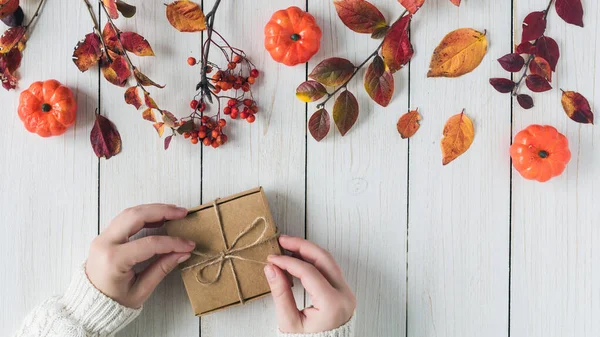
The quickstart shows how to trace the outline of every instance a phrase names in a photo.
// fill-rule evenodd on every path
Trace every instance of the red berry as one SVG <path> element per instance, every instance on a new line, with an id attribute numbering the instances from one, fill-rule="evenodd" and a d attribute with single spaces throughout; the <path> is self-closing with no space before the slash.
<path id="1" fill-rule="evenodd" d="M 257 113 L 259 110 L 257 106 L 255 105 L 250 108 L 254 113 Z"/>
<path id="2" fill-rule="evenodd" d="M 200 125 L 198 132 L 206 132 L 207 129 L 206 126 L 202 125 L 201 127 Z"/>
<path id="3" fill-rule="evenodd" d="M 193 57 L 189 57 L 187 60 L 187 62 L 190 66 L 194 66 L 196 63 L 196 59 Z"/>
<path id="4" fill-rule="evenodd" d="M 192 100 L 190 103 L 190 108 L 191 108 L 195 110 L 198 106 L 199 102 L 196 100 Z"/>
<path id="5" fill-rule="evenodd" d="M 213 69 L 212 66 L 207 65 L 205 68 L 205 71 L 207 74 L 212 72 Z"/>
<path id="6" fill-rule="evenodd" d="M 185 139 L 187 139 L 191 137 L 191 133 L 189 132 L 184 132 L 184 133 L 183 135 Z"/>
<path id="7" fill-rule="evenodd" d="M 236 55 L 235 57 L 234 55 L 233 61 L 236 63 L 241 63 L 243 59 L 240 55 Z"/>
<path id="8" fill-rule="evenodd" d="M 218 125 L 221 127 L 225 127 L 226 125 L 226 121 L 225 119 L 221 119 L 218 121 Z"/>
<path id="9" fill-rule="evenodd" d="M 252 123 L 255 121 L 256 117 L 254 115 L 250 115 L 246 118 L 247 122 Z"/>
<path id="10" fill-rule="evenodd" d="M 253 103 L 254 102 L 250 99 L 244 99 L 243 102 L 244 105 L 248 107 L 252 105 Z"/>
<path id="11" fill-rule="evenodd" d="M 199 109 L 197 109 L 201 112 L 202 112 L 206 109 L 206 105 L 203 101 L 200 105 Z"/>
<path id="12" fill-rule="evenodd" d="M 233 119 L 237 119 L 238 115 L 238 113 L 231 112 L 230 117 Z"/>
<path id="13" fill-rule="evenodd" d="M 240 114 L 240 118 L 242 119 L 246 119 L 249 115 L 249 114 L 245 112 L 241 112 Z"/>
<path id="14" fill-rule="evenodd" d="M 214 89 L 214 93 L 216 94 L 220 93 L 221 89 L 222 88 L 218 85 L 216 85 Z"/>
<path id="15" fill-rule="evenodd" d="M 251 84 L 254 84 L 256 79 L 254 78 L 256 77 L 248 77 L 247 82 Z"/>
<path id="16" fill-rule="evenodd" d="M 229 99 L 227 105 L 228 103 L 228 106 L 232 107 L 236 105 L 237 104 L 237 100 L 233 99 Z"/>
<path id="17" fill-rule="evenodd" d="M 198 142 L 198 138 L 191 138 L 191 140 L 190 140 L 192 144 L 197 144 Z"/>
<path id="18" fill-rule="evenodd" d="M 209 138 L 205 138 L 203 139 L 203 143 L 206 147 L 207 146 L 211 145 L 211 140 Z"/>
<path id="19" fill-rule="evenodd" d="M 252 69 L 250 73 L 251 77 L 256 78 L 259 76 L 259 71 L 256 69 Z"/>
<path id="20" fill-rule="evenodd" d="M 211 144 L 213 148 L 217 148 L 221 145 L 215 140 L 213 140 Z"/>
<path id="21" fill-rule="evenodd" d="M 223 112 L 226 116 L 227 115 L 231 114 L 232 110 L 231 107 L 227 106 L 228 107 L 223 108 Z"/>
<path id="22" fill-rule="evenodd" d="M 212 138 L 216 138 L 218 137 L 220 133 L 216 130 L 213 130 L 211 134 Z"/>
<path id="23" fill-rule="evenodd" d="M 238 63 L 233 62 L 229 62 L 228 65 L 228 69 L 231 69 L 232 70 L 236 68 L 237 64 Z"/>
<path id="24" fill-rule="evenodd" d="M 202 139 L 206 138 L 207 135 L 206 132 L 200 131 L 202 132 L 198 132 L 198 136 L 201 140 Z"/>
<path id="25" fill-rule="evenodd" d="M 239 109 L 236 107 L 234 107 L 231 109 L 231 113 L 237 113 L 235 114 L 239 113 Z"/>
<path id="26" fill-rule="evenodd" d="M 201 119 L 201 121 L 202 123 L 207 124 L 209 121 L 209 117 L 207 116 L 203 116 Z"/>
<path id="27" fill-rule="evenodd" d="M 217 140 L 220 138 L 221 140 L 221 142 L 219 143 L 224 144 L 227 142 L 228 138 L 225 134 L 223 134 L 219 136 Z"/>
<path id="28" fill-rule="evenodd" d="M 250 91 L 250 87 L 249 83 L 245 83 L 243 84 L 241 90 L 242 88 L 243 92 L 247 92 Z"/>

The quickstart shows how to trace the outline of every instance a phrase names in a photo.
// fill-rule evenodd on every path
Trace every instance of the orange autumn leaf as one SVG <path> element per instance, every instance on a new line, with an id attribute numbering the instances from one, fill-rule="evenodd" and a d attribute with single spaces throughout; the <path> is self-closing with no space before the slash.
<path id="1" fill-rule="evenodd" d="M 122 56 L 112 52 L 109 49 L 108 53 L 111 59 L 103 61 L 103 64 L 101 69 L 104 76 L 106 80 L 115 85 L 122 87 L 126 85 L 131 73 L 127 60 Z"/>
<path id="2" fill-rule="evenodd" d="M 442 165 L 446 165 L 467 151 L 471 145 L 474 139 L 474 127 L 472 121 L 465 115 L 463 110 L 461 113 L 453 116 L 447 121 L 443 131 L 443 138 L 441 141 L 441 147 L 443 158 Z"/>
<path id="3" fill-rule="evenodd" d="M 153 122 L 156 122 L 155 114 L 153 110 L 151 108 L 147 108 L 142 114 L 143 119 Z"/>
<path id="4" fill-rule="evenodd" d="M 576 122 L 586 124 L 594 124 L 594 116 L 588 101 L 584 96 L 576 92 L 570 91 L 563 91 L 563 93 L 561 101 L 565 112 L 569 118 Z"/>
<path id="5" fill-rule="evenodd" d="M 144 74 L 136 68 L 134 70 L 134 75 L 138 82 L 143 86 L 154 86 L 159 88 L 163 88 L 166 86 L 158 84 L 149 78 Z"/>
<path id="6" fill-rule="evenodd" d="M 176 1 L 168 5 L 167 4 L 166 13 L 167 17 L 171 25 L 178 30 L 182 32 L 194 32 L 206 30 L 206 22 L 204 13 L 198 4 L 191 1 L 183 0 L 181 1 Z"/>
<path id="7" fill-rule="evenodd" d="M 450 0 L 451 3 L 457 6 L 460 6 L 461 2 L 461 0 Z"/>
<path id="8" fill-rule="evenodd" d="M 397 124 L 397 129 L 403 139 L 409 138 L 413 136 L 417 132 L 420 127 L 420 123 L 421 117 L 417 110 L 413 110 L 408 112 L 401 116 Z"/>
<path id="9" fill-rule="evenodd" d="M 123 46 L 126 50 L 135 54 L 139 56 L 154 56 L 154 53 L 148 41 L 142 36 L 134 32 L 124 32 L 120 34 L 120 38 Z"/>
<path id="10" fill-rule="evenodd" d="M 159 122 L 154 124 L 153 125 L 159 136 L 159 137 L 163 137 L 162 136 L 164 132 L 165 126 L 163 122 Z"/>
<path id="11" fill-rule="evenodd" d="M 135 86 L 127 89 L 124 95 L 124 96 L 126 103 L 135 106 L 136 109 L 139 109 L 142 105 L 142 101 L 139 95 L 138 88 L 139 87 Z"/>
<path id="12" fill-rule="evenodd" d="M 415 14 L 423 5 L 425 1 L 426 0 L 398 0 L 400 4 L 408 10 L 411 14 Z"/>
<path id="13" fill-rule="evenodd" d="M 119 16 L 118 8 L 117 7 L 116 0 L 104 0 L 102 1 L 104 6 L 112 19 L 117 19 Z"/>
<path id="14" fill-rule="evenodd" d="M 83 40 L 78 43 L 74 51 L 72 58 L 73 61 L 81 72 L 85 72 L 86 71 L 93 66 L 96 65 L 102 56 L 101 42 L 99 37 L 94 33 L 88 33 Z"/>
<path id="15" fill-rule="evenodd" d="M 153 99 L 148 92 L 144 92 L 144 99 L 145 103 L 148 108 L 159 109 L 156 103 Z"/>
<path id="16" fill-rule="evenodd" d="M 547 80 L 549 82 L 553 81 L 552 80 L 552 72 L 550 64 L 544 58 L 537 56 L 531 61 L 529 65 L 529 69 L 532 74 L 535 74 L 540 76 Z"/>
<path id="17" fill-rule="evenodd" d="M 482 61 L 487 51 L 487 41 L 486 34 L 469 28 L 464 28 L 453 31 L 446 35 L 434 51 L 431 61 L 429 71 L 426 77 L 458 77 L 474 70 Z"/>

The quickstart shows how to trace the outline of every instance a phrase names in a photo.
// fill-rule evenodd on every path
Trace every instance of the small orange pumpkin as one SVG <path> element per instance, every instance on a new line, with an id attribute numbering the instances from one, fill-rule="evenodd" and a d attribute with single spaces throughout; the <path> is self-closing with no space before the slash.
<path id="1" fill-rule="evenodd" d="M 295 6 L 275 12 L 265 27 L 265 47 L 275 61 L 286 65 L 291 66 L 307 62 L 319 49 L 322 32 L 315 19 L 312 15 Z"/>
<path id="2" fill-rule="evenodd" d="M 513 144 L 510 148 L 510 152 L 514 167 L 525 179 L 534 180 L 541 182 L 545 182 L 556 176 L 562 174 L 571 158 L 571 154 L 568 144 L 568 139 L 551 126 L 531 125 L 516 135 Z"/>
<path id="3" fill-rule="evenodd" d="M 30 132 L 35 133 L 42 137 L 48 137 L 61 135 L 65 133 L 68 127 L 74 124 L 76 119 L 77 103 L 71 90 L 56 80 L 49 80 L 42 82 L 35 82 L 26 90 L 21 93 L 18 109 L 18 115 L 23 122 L 26 129 Z"/>

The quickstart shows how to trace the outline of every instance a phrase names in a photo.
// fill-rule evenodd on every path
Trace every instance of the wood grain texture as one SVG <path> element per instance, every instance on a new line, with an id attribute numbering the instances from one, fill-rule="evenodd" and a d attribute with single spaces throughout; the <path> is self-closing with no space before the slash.
<path id="1" fill-rule="evenodd" d="M 142 119 L 141 114 L 143 110 L 137 111 L 123 100 L 124 89 L 114 86 L 101 78 L 101 111 L 117 125 L 123 140 L 123 153 L 106 161 L 102 159 L 100 167 L 100 220 L 102 229 L 124 208 L 144 203 L 162 202 L 191 207 L 200 204 L 201 186 L 201 154 L 199 146 L 194 146 L 181 137 L 174 138 L 168 151 L 163 151 L 163 140 L 159 138 L 151 123 Z M 120 18 L 115 24 L 123 31 L 134 31 L 144 36 L 154 49 L 156 56 L 143 58 L 132 55 L 133 62 L 147 75 L 158 83 L 168 85 L 163 89 L 152 88 L 148 89 L 159 106 L 181 117 L 189 114 L 189 101 L 197 80 L 194 69 L 186 63 L 187 56 L 199 54 L 201 35 L 181 33 L 172 28 L 166 18 L 163 5 L 155 2 L 137 2 L 137 15 L 131 19 Z M 194 316 L 178 272 L 173 272 L 156 290 L 139 318 L 118 335 L 123 336 L 197 336 L 199 331 L 199 321 Z M 162 231 L 148 231 L 141 235 L 165 233 Z M 169 131 L 165 131 L 165 136 L 170 135 Z"/>
<path id="2" fill-rule="evenodd" d="M 423 117 L 420 129 L 410 141 L 408 257 L 408 336 L 506 336 L 508 332 L 508 303 L 510 178 L 508 148 L 510 144 L 510 97 L 496 92 L 488 83 L 488 78 L 504 74 L 496 60 L 511 48 L 510 27 L 511 3 L 506 1 L 464 1 L 458 9 L 448 1 L 428 1 L 416 15 L 411 27 L 412 38 L 416 51 L 411 67 L 411 105 L 418 108 Z M 454 79 L 444 78 L 425 78 L 433 50 L 446 34 L 456 29 L 467 27 L 482 31 L 487 30 L 488 52 L 483 61 L 473 72 Z M 469 150 L 447 166 L 443 166 L 440 145 L 444 124 L 448 118 L 464 109 L 475 125 L 475 139 Z"/>
<path id="3" fill-rule="evenodd" d="M 304 8 L 304 1 L 297 0 L 284 3 L 261 0 L 249 2 L 223 1 L 217 13 L 215 28 L 231 44 L 244 50 L 261 74 L 252 89 L 260 110 L 254 123 L 250 124 L 242 120 L 228 121 L 229 144 L 217 149 L 205 146 L 203 157 L 203 201 L 207 202 L 213 199 L 246 190 L 260 185 L 264 187 L 275 222 L 283 233 L 304 237 L 305 161 L 305 125 L 304 105 L 296 100 L 294 82 L 301 82 L 305 77 L 305 66 L 288 67 L 273 61 L 263 45 L 263 28 L 275 11 L 293 5 Z M 201 319 L 202 337 L 232 336 L 274 336 L 277 326 L 272 300 L 269 296 L 246 305 L 211 315 Z M 303 306 L 303 288 L 296 283 L 294 291 L 298 305 Z M 204 1 L 206 12 L 212 8 L 213 1 Z M 213 49 L 211 55 L 218 55 L 218 50 Z M 209 114 L 217 113 L 215 108 Z"/>
<path id="4" fill-rule="evenodd" d="M 559 18 L 553 7 L 549 14 L 547 35 L 554 38 L 559 44 L 561 55 L 552 84 L 554 89 L 546 93 L 533 95 L 536 107 L 528 111 L 523 110 L 515 104 L 513 129 L 515 134 L 530 124 L 553 125 L 569 139 L 572 158 L 563 175 L 543 184 L 525 180 L 513 170 L 513 186 L 511 296 L 511 336 L 600 336 L 600 265 L 600 252 L 597 248 L 600 243 L 599 215 L 600 179 L 598 175 L 600 134 L 596 126 L 576 124 L 566 116 L 560 103 L 561 93 L 559 89 L 578 91 L 589 99 L 593 109 L 597 113 L 600 89 L 597 85 L 600 37 L 598 33 L 599 7 L 597 1 L 583 0 L 585 29 L 567 24 Z M 544 9 L 548 2 L 544 0 L 517 1 L 515 8 L 515 40 L 520 40 L 522 19 L 531 11 Z"/>
<path id="5" fill-rule="evenodd" d="M 365 91 L 363 81 L 365 69 L 361 70 L 348 87 L 357 97 L 361 109 L 357 123 L 343 138 L 337 130 L 330 131 L 329 137 L 318 143 L 309 136 L 307 147 L 307 238 L 331 251 L 344 272 L 345 277 L 357 296 L 358 303 L 356 336 L 404 336 L 405 328 L 406 233 L 407 189 L 407 140 L 402 140 L 396 129 L 398 118 L 408 110 L 408 67 L 395 73 L 395 94 L 388 108 L 383 108 L 373 102 Z M 369 35 L 357 34 L 346 27 L 339 18 L 332 1 L 309 1 L 309 10 L 316 18 L 324 33 L 321 48 L 309 63 L 309 71 L 323 59 L 334 56 L 347 58 L 357 66 L 376 49 L 380 41 L 371 39 Z M 396 1 L 373 1 L 390 22 L 398 18 L 403 9 Z M 315 104 L 308 104 L 308 117 L 316 110 Z M 333 100 L 327 106 L 328 111 L 332 112 Z"/>
<path id="6" fill-rule="evenodd" d="M 89 145 L 89 133 L 91 129 L 98 97 L 97 70 L 81 75 L 71 60 L 72 51 L 82 32 L 90 27 L 88 19 L 74 14 L 79 13 L 85 14 L 85 7 L 80 4 L 69 4 L 59 1 L 47 1 L 42 13 L 32 30 L 18 75 L 20 87 L 10 92 L 0 89 L 0 97 L 4 125 L 0 137 L 0 152 L 2 159 L 0 166 L 0 253 L 3 257 L 0 275 L 0 296 L 3 302 L 3 312 L 0 316 L 0 335 L 8 336 L 14 333 L 28 312 L 35 306 L 52 295 L 59 295 L 66 289 L 74 269 L 83 262 L 90 242 L 97 232 L 97 160 Z M 19 94 L 33 82 L 55 78 L 72 89 L 79 104 L 76 124 L 62 136 L 44 139 L 26 131 L 17 113 Z M 20 1 L 28 19 L 36 9 L 37 1 Z M 53 51 L 48 51 L 50 44 Z"/>

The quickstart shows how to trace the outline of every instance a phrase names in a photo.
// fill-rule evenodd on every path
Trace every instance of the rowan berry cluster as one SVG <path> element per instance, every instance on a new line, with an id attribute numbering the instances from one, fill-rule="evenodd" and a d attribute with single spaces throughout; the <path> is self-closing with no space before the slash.
<path id="1" fill-rule="evenodd" d="M 200 142 L 206 146 L 212 146 L 213 148 L 217 148 L 227 142 L 228 138 L 223 132 L 223 130 L 227 124 L 226 119 L 220 119 L 215 122 L 214 119 L 204 115 L 200 120 L 201 124 L 194 130 L 183 134 L 184 138 L 189 139 L 192 144 L 197 144 Z"/>

